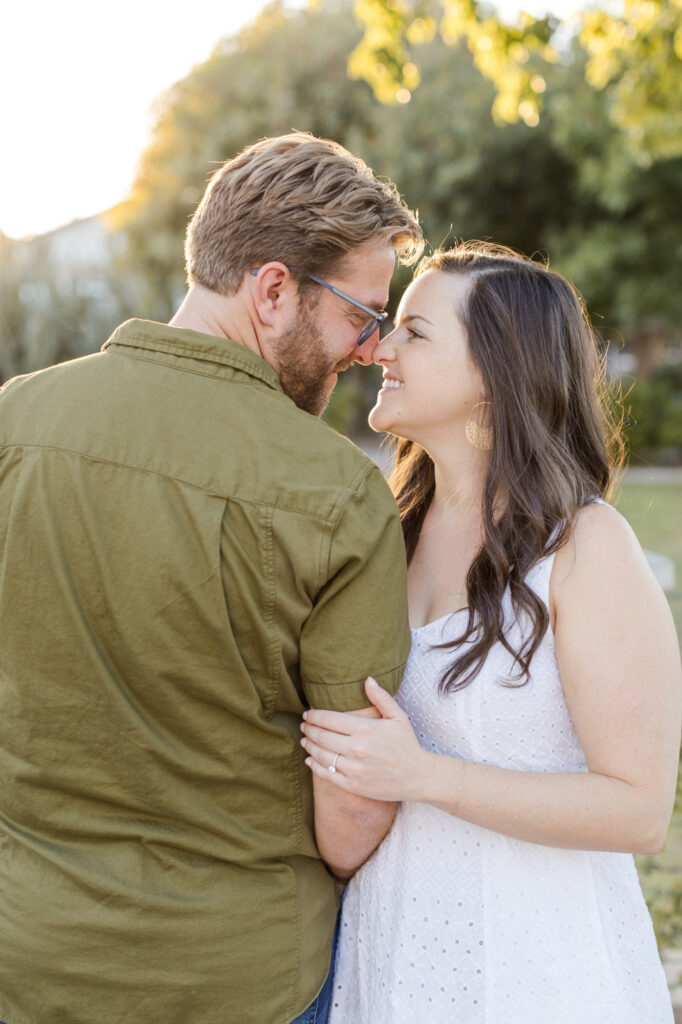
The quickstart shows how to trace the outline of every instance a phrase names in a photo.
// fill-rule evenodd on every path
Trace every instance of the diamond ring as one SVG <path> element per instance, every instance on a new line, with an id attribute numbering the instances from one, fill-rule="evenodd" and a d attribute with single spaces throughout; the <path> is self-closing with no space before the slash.
<path id="1" fill-rule="evenodd" d="M 337 772 L 336 764 L 338 759 L 341 753 L 337 753 L 334 758 L 333 763 L 328 766 L 329 773 L 333 773 Z"/>

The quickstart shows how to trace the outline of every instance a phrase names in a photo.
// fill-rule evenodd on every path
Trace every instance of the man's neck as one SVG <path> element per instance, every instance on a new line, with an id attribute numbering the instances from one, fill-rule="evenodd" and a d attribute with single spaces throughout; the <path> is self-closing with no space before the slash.
<path id="1" fill-rule="evenodd" d="M 221 338 L 229 339 L 262 356 L 260 344 L 251 319 L 245 306 L 239 295 L 223 296 L 200 286 L 193 285 L 189 289 L 176 313 L 169 322 L 169 326 L 191 330 Z"/>

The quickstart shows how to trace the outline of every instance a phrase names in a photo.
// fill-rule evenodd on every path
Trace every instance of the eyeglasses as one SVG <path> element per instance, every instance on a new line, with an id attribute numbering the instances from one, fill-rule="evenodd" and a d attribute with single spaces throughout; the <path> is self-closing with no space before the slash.
<path id="1" fill-rule="evenodd" d="M 315 275 L 297 270 L 291 266 L 291 273 L 301 273 L 316 283 L 324 287 L 337 296 L 369 315 L 370 319 L 361 331 L 356 344 L 360 347 L 388 317 L 388 313 L 384 311 L 378 312 L 360 302 L 326 281 Z M 257 275 L 260 268 L 251 268 L 250 274 Z"/>

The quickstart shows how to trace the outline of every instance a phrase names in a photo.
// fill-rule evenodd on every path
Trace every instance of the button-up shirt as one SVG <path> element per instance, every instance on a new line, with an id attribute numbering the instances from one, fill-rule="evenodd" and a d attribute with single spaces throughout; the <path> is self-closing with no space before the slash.
<path id="1" fill-rule="evenodd" d="M 362 683 L 369 673 L 392 693 L 399 685 L 409 646 L 405 591 L 405 557 L 395 503 L 378 469 L 354 445 L 286 398 L 273 368 L 237 342 L 136 319 L 121 326 L 99 353 L 9 382 L 0 392 L 0 1020 L 20 1024 L 62 1020 L 77 1024 L 286 1024 L 312 1002 L 328 970 L 336 903 L 335 886 L 314 846 L 311 778 L 299 742 L 300 713 L 309 705 L 346 711 L 367 705 Z"/>

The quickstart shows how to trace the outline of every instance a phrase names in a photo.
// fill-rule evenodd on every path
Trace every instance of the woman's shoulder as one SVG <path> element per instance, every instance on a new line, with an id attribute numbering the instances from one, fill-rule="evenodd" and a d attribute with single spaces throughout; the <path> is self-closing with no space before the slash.
<path id="1" fill-rule="evenodd" d="M 604 544 L 617 548 L 634 546 L 639 550 L 639 544 L 633 530 L 626 519 L 615 507 L 600 499 L 592 499 L 577 511 L 573 521 L 570 537 L 576 545 L 583 547 L 589 545 L 600 547 Z"/>
<path id="2" fill-rule="evenodd" d="M 576 581 L 583 585 L 591 583 L 602 585 L 609 580 L 614 586 L 621 580 L 627 579 L 631 583 L 638 578 L 648 577 L 650 573 L 646 559 L 634 532 L 624 516 L 612 506 L 600 500 L 594 500 L 587 503 L 576 513 L 566 540 L 557 551 L 552 574 L 552 588 L 555 594 L 557 589 Z"/>

